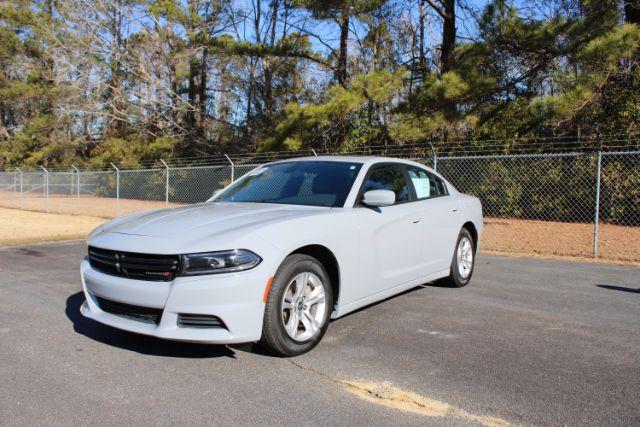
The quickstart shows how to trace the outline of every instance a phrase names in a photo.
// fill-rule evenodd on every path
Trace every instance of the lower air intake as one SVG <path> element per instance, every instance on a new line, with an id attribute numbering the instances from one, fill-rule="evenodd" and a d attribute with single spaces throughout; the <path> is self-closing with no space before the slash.
<path id="1" fill-rule="evenodd" d="M 227 328 L 224 324 L 221 319 L 216 316 L 210 315 L 193 314 L 189 314 L 179 313 L 177 323 L 179 327 L 190 328 Z"/>
<path id="2" fill-rule="evenodd" d="M 151 308 L 138 306 L 122 303 L 96 296 L 94 296 L 101 310 L 108 313 L 125 318 L 146 323 L 159 325 L 162 314 L 162 309 Z"/>

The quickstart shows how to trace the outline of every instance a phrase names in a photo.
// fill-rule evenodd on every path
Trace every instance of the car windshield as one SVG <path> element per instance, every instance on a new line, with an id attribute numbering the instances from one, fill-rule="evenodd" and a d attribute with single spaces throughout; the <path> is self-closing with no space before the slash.
<path id="1" fill-rule="evenodd" d="M 215 198 L 214 202 L 244 202 L 289 204 L 313 206 L 342 207 L 362 164 L 360 163 L 333 161 L 292 161 L 266 165 L 248 173 Z"/>

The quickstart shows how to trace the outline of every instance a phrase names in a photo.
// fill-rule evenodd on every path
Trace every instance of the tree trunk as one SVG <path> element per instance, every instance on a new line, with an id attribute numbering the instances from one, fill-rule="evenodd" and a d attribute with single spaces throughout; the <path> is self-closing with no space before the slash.
<path id="1" fill-rule="evenodd" d="M 202 54 L 202 60 L 200 70 L 200 83 L 198 89 L 199 114 L 198 121 L 198 125 L 200 132 L 204 131 L 207 114 L 207 85 L 208 67 L 207 63 L 208 59 L 208 49 L 204 47 Z"/>
<path id="2" fill-rule="evenodd" d="M 443 32 L 441 52 L 441 74 L 443 74 L 454 69 L 455 57 L 454 53 L 456 45 L 456 29 L 455 0 L 443 0 L 444 13 L 443 20 Z"/>
<path id="3" fill-rule="evenodd" d="M 199 65 L 197 61 L 193 60 L 189 62 L 188 98 L 188 109 L 186 113 L 186 122 L 189 127 L 188 132 L 193 135 L 195 132 L 195 112 L 197 109 L 196 101 L 197 87 L 197 81 Z"/>
<path id="4" fill-rule="evenodd" d="M 347 46 L 349 30 L 350 12 L 350 0 L 343 0 L 342 9 L 340 19 L 340 38 L 338 62 L 336 70 L 336 80 L 345 88 L 347 81 Z"/>
<path id="5" fill-rule="evenodd" d="M 169 64 L 170 76 L 169 75 L 171 91 L 169 96 L 170 100 L 170 107 L 168 108 L 169 120 L 168 128 L 172 133 L 176 129 L 178 121 L 178 112 L 180 108 L 181 98 L 179 94 L 179 85 L 177 80 L 176 71 L 176 66 L 172 63 Z"/>
<path id="6" fill-rule="evenodd" d="M 9 140 L 10 136 L 5 118 L 5 110 L 4 106 L 0 103 L 0 141 Z"/>
<path id="7" fill-rule="evenodd" d="M 640 25 L 640 0 L 625 0 L 624 4 L 625 22 L 627 23 Z"/>
<path id="8" fill-rule="evenodd" d="M 424 0 L 420 0 L 419 9 L 419 75 L 422 81 L 423 80 L 426 72 L 425 40 L 425 26 L 426 12 L 425 7 Z"/>
<path id="9" fill-rule="evenodd" d="M 248 70 L 249 72 L 246 99 L 246 113 L 245 142 L 249 142 L 251 140 L 253 132 L 253 103 L 255 87 L 255 76 L 256 66 L 258 61 L 256 57 L 249 56 L 248 61 Z M 262 42 L 260 29 L 262 13 L 261 0 L 257 0 L 254 7 L 255 14 L 253 22 L 254 28 L 255 41 L 258 45 Z"/>
<path id="10" fill-rule="evenodd" d="M 228 121 L 229 111 L 229 107 L 227 91 L 227 81 L 228 79 L 226 67 L 226 63 L 221 62 L 219 70 L 219 82 L 220 92 L 218 106 L 218 115 L 219 123 L 226 124 Z"/>
<path id="11" fill-rule="evenodd" d="M 245 137 L 247 143 L 251 139 L 253 130 L 252 126 L 253 118 L 252 104 L 253 100 L 254 84 L 254 58 L 249 56 L 249 73 L 247 90 L 246 99 L 246 116 Z"/>
<path id="12" fill-rule="evenodd" d="M 111 71 L 110 87 L 108 88 L 108 92 L 111 117 L 109 119 L 109 133 L 116 136 L 122 135 L 125 131 L 127 118 L 125 114 L 126 105 L 123 87 L 124 72 L 122 68 L 122 53 L 124 52 L 123 29 L 123 5 L 121 0 L 113 0 L 111 11 L 112 15 L 108 17 L 111 34 L 114 41 L 113 51 L 110 52 L 112 56 L 110 65 Z"/>
<path id="13" fill-rule="evenodd" d="M 271 122 L 271 117 L 274 111 L 273 88 L 273 64 L 268 56 L 263 59 L 264 69 L 264 90 L 265 112 L 269 117 L 269 122 Z M 275 44 L 276 32 L 277 16 L 279 8 L 279 0 L 274 0 L 272 3 L 272 9 L 270 29 L 270 36 L 269 43 L 272 48 Z"/>

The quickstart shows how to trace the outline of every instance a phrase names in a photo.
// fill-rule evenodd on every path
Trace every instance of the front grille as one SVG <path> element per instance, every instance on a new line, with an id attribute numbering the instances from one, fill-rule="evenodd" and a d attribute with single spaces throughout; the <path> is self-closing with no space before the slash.
<path id="1" fill-rule="evenodd" d="M 126 304 L 96 296 L 94 296 L 101 310 L 114 315 L 137 321 L 158 325 L 160 322 L 163 310 L 154 308 L 144 307 Z"/>
<path id="2" fill-rule="evenodd" d="M 92 267 L 107 274 L 134 279 L 152 281 L 170 281 L 174 279 L 179 268 L 179 256 L 175 255 L 157 255 L 134 253 L 102 249 L 93 247 L 89 247 L 89 261 Z"/>
<path id="3" fill-rule="evenodd" d="M 202 328 L 227 328 L 219 317 L 211 315 L 189 314 L 179 313 L 177 323 L 179 327 Z"/>

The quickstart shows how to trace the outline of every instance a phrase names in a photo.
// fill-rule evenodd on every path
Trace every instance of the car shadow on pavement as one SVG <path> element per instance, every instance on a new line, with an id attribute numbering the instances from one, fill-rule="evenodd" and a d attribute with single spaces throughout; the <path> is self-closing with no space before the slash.
<path id="1" fill-rule="evenodd" d="M 339 317 L 339 318 L 330 320 L 332 322 L 339 321 L 345 318 L 356 314 L 375 306 L 380 305 L 390 300 L 402 297 L 402 296 L 413 293 L 434 285 L 431 281 L 428 283 L 422 284 L 401 292 L 397 294 L 392 295 L 384 299 L 377 301 L 371 303 Z"/>
<path id="2" fill-rule="evenodd" d="M 597 287 L 610 290 L 614 290 L 631 293 L 639 293 L 640 295 L 640 288 L 635 289 L 633 288 L 619 286 L 604 284 L 598 284 Z"/>
<path id="3" fill-rule="evenodd" d="M 224 357 L 235 358 L 235 352 L 227 346 L 181 342 L 163 340 L 153 337 L 123 331 L 103 325 L 93 320 L 84 317 L 80 312 L 80 308 L 85 299 L 83 292 L 78 292 L 67 297 L 65 313 L 72 323 L 75 332 L 107 345 L 147 355 L 156 356 L 186 358 L 209 358 Z"/>

